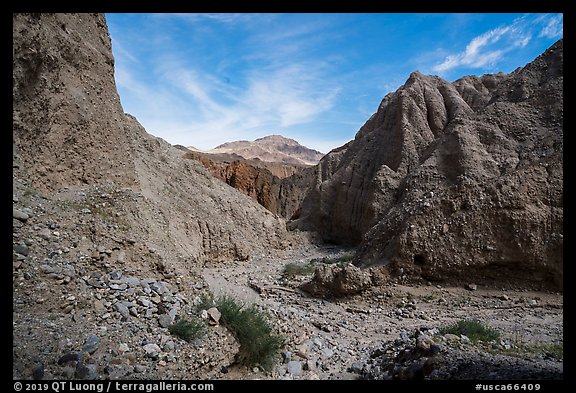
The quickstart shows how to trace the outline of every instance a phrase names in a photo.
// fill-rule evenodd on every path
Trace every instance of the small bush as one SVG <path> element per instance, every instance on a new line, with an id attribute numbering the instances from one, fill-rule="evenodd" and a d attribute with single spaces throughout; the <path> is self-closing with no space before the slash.
<path id="1" fill-rule="evenodd" d="M 437 297 L 432 294 L 427 294 L 429 295 L 421 296 L 421 300 L 427 303 L 433 302 L 436 298 Z"/>
<path id="2" fill-rule="evenodd" d="M 548 357 L 553 359 L 557 361 L 563 361 L 563 343 L 545 343 L 543 344 L 535 345 L 532 350 L 533 352 L 537 353 L 541 353 Z"/>
<path id="3" fill-rule="evenodd" d="M 515 346 L 508 350 L 501 350 L 496 353 L 503 353 L 507 355 L 512 356 L 518 357 L 524 359 L 530 355 L 543 356 L 544 358 L 548 358 L 558 362 L 563 361 L 563 343 L 562 342 L 558 343 L 549 343 L 527 344 L 523 343 Z"/>
<path id="4" fill-rule="evenodd" d="M 273 328 L 269 323 L 265 314 L 254 305 L 247 306 L 238 302 L 234 299 L 228 296 L 222 296 L 216 300 L 217 307 L 221 314 L 221 321 L 236 337 L 241 345 L 236 359 L 239 363 L 250 367 L 255 365 L 259 365 L 266 370 L 270 370 L 274 363 L 274 358 L 283 346 L 284 342 L 283 338 L 277 335 L 273 334 Z"/>
<path id="5" fill-rule="evenodd" d="M 331 257 L 333 258 L 325 257 L 312 259 L 311 262 L 314 262 L 326 264 L 335 264 L 342 267 L 346 265 L 352 261 L 354 257 L 354 254 L 347 254 L 337 257 Z"/>
<path id="6" fill-rule="evenodd" d="M 202 337 L 207 333 L 207 327 L 205 322 L 198 318 L 196 318 L 191 320 L 181 319 L 176 322 L 168 327 L 169 332 L 174 335 L 183 339 L 189 342 Z"/>
<path id="7" fill-rule="evenodd" d="M 460 320 L 454 324 L 441 329 L 440 334 L 446 334 L 465 335 L 474 343 L 479 341 L 488 342 L 496 340 L 500 337 L 500 333 L 496 330 L 485 326 L 480 322 L 476 320 Z"/>
<path id="8" fill-rule="evenodd" d="M 207 310 L 211 308 L 212 307 L 216 306 L 213 296 L 210 292 L 205 292 L 207 293 L 203 293 L 199 296 L 200 302 L 195 304 L 195 308 L 198 313 L 202 310 Z"/>
<path id="9" fill-rule="evenodd" d="M 305 264 L 289 263 L 284 266 L 283 274 L 289 276 L 304 275 L 308 275 L 314 273 L 315 267 L 312 263 Z"/>

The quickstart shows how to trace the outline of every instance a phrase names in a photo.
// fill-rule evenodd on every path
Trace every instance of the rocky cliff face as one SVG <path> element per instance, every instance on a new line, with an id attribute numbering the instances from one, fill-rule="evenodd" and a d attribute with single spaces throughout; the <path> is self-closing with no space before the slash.
<path id="1" fill-rule="evenodd" d="M 47 195 L 73 195 L 75 191 L 86 193 L 82 188 L 106 187 L 112 190 L 122 190 L 139 195 L 123 207 L 126 211 L 123 219 L 134 237 L 163 255 L 163 259 L 186 269 L 187 264 L 249 258 L 254 253 L 283 248 L 289 241 L 284 222 L 247 197 L 216 180 L 196 161 L 181 159 L 181 152 L 161 139 L 150 136 L 133 117 L 123 112 L 114 82 L 114 62 L 105 17 L 98 14 L 48 14 L 18 15 L 13 16 L 13 116 L 14 162 L 18 162 L 15 177 Z"/>
<path id="2" fill-rule="evenodd" d="M 281 182 L 280 178 L 271 173 L 268 169 L 256 165 L 236 155 L 236 159 L 228 160 L 216 159 L 216 155 L 188 152 L 182 156 L 186 158 L 195 160 L 203 164 L 210 173 L 230 186 L 251 197 L 268 210 L 275 214 L 278 214 L 278 194 Z"/>
<path id="3" fill-rule="evenodd" d="M 211 153 L 195 152 L 185 148 L 180 149 L 186 151 L 182 157 L 199 161 L 212 175 L 257 201 L 261 205 L 273 213 L 289 219 L 299 214 L 299 209 L 303 199 L 316 178 L 318 168 L 314 167 L 281 163 L 282 162 L 269 162 L 258 159 L 246 159 L 236 154 L 226 153 Z"/>
<path id="4" fill-rule="evenodd" d="M 321 176 L 304 200 L 301 217 L 290 224 L 295 227 L 318 230 L 326 241 L 360 244 L 360 250 L 355 260 L 360 265 L 384 264 L 400 274 L 410 273 L 429 279 L 468 277 L 473 273 L 476 280 L 496 280 L 507 274 L 535 283 L 549 281 L 561 287 L 563 264 L 562 246 L 563 242 L 563 42 L 559 41 L 534 61 L 508 75 L 502 74 L 463 78 L 453 83 L 415 72 L 401 88 L 385 97 L 377 111 L 358 132 L 354 140 L 339 151 L 328 154 L 319 164 Z"/>
<path id="5" fill-rule="evenodd" d="M 134 146 L 127 131 L 123 113 L 115 87 L 113 72 L 114 61 L 104 15 L 82 14 L 73 16 L 34 14 L 13 16 L 13 132 L 15 147 L 19 152 L 35 187 L 47 190 L 55 190 L 65 185 L 81 185 L 107 179 L 126 186 L 134 185 L 136 180 L 134 165 L 132 159 Z"/>

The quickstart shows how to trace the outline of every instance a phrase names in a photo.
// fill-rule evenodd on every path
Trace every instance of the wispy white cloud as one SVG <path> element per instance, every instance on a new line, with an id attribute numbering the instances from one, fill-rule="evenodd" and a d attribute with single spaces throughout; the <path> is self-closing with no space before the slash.
<path id="1" fill-rule="evenodd" d="M 232 138 L 241 134 L 243 138 L 260 137 L 263 129 L 273 132 L 280 132 L 277 127 L 284 128 L 308 122 L 332 108 L 340 89 L 322 78 L 326 76 L 313 69 L 322 69 L 321 63 L 314 67 L 308 64 L 294 64 L 264 72 L 255 69 L 247 78 L 247 86 L 242 89 L 233 87 L 218 80 L 216 76 L 204 72 L 200 75 L 197 71 L 178 62 L 165 59 L 159 63 L 157 72 L 170 88 L 154 92 L 136 80 L 121 67 L 117 76 L 118 83 L 138 94 L 142 101 L 140 105 L 156 109 L 138 117 L 150 132 L 169 135 L 174 142 L 184 144 L 186 140 L 192 140 L 201 148 L 211 148 L 228 138 Z M 175 113 L 174 120 L 166 122 L 167 113 Z M 173 104 L 159 108 L 164 102 Z M 227 102 L 223 103 L 223 96 Z"/>
<path id="2" fill-rule="evenodd" d="M 137 63 L 139 62 L 138 58 L 134 55 L 117 39 L 113 37 L 111 37 L 112 44 L 116 53 L 121 56 L 127 61 Z"/>
<path id="3" fill-rule="evenodd" d="M 322 69 L 321 60 L 316 64 L 291 64 L 263 75 L 254 73 L 249 79 L 249 87 L 243 99 L 247 106 L 257 112 L 270 114 L 280 126 L 285 127 L 305 122 L 330 109 L 338 92 L 338 87 L 332 86 L 322 79 L 326 77 L 314 69 Z"/>
<path id="4" fill-rule="evenodd" d="M 443 73 L 457 67 L 464 66 L 474 68 L 484 68 L 494 64 L 503 58 L 505 54 L 518 48 L 522 48 L 527 46 L 533 38 L 534 30 L 540 28 L 540 36 L 545 36 L 549 38 L 555 38 L 562 35 L 562 16 L 555 16 L 545 15 L 534 18 L 525 15 L 514 20 L 510 25 L 497 27 L 473 38 L 462 52 L 447 55 L 442 62 L 432 67 L 433 72 Z M 544 27 L 540 26 L 544 23 Z"/>
<path id="5" fill-rule="evenodd" d="M 246 35 L 239 44 L 245 48 L 240 59 L 222 55 L 226 62 L 218 62 L 216 67 L 208 68 L 194 57 L 188 58 L 179 53 L 158 50 L 155 58 L 146 71 L 146 75 L 155 75 L 158 92 L 139 81 L 129 71 L 129 65 L 120 66 L 116 82 L 137 95 L 140 108 L 155 108 L 138 115 L 139 119 L 148 131 L 156 135 L 169 135 L 172 143 L 186 144 L 190 140 L 199 148 L 207 149 L 242 135 L 242 139 L 263 137 L 262 132 L 281 133 L 288 128 L 313 122 L 334 107 L 341 89 L 330 59 L 304 54 L 304 48 L 311 48 L 316 40 L 321 40 L 318 33 L 330 25 L 323 18 L 289 29 L 271 26 L 268 35 L 261 32 Z M 225 23 L 234 23 L 248 16 L 227 14 L 186 14 L 177 16 L 191 23 L 206 18 Z M 256 60 L 258 65 L 242 69 L 245 59 Z M 266 20 L 273 20 L 275 15 L 268 15 Z M 233 82 L 227 78 L 228 73 L 233 75 Z M 164 106 L 164 102 L 173 104 Z"/>
<path id="6" fill-rule="evenodd" d="M 506 49 L 488 49 L 489 46 L 498 42 L 505 34 L 509 34 L 513 30 L 509 27 L 501 27 L 489 31 L 472 39 L 463 52 L 447 56 L 443 62 L 433 67 L 433 71 L 441 73 L 459 66 L 467 66 L 475 68 L 479 68 L 496 61 L 506 52 Z"/>
<path id="7" fill-rule="evenodd" d="M 563 15 L 558 15 L 548 19 L 546 25 L 542 28 L 540 32 L 539 37 L 546 37 L 551 39 L 560 38 L 563 34 Z"/>
<path id="8" fill-rule="evenodd" d="M 148 131 L 175 144 L 191 144 L 206 150 L 229 140 L 254 139 L 272 133 L 281 133 L 324 152 L 349 140 L 337 139 L 341 134 L 351 137 L 376 109 L 384 95 L 402 85 L 411 71 L 418 69 L 424 72 L 457 75 L 460 67 L 492 68 L 513 57 L 510 51 L 528 46 L 562 34 L 562 16 L 557 14 L 528 14 L 503 25 L 492 25 L 480 31 L 475 24 L 505 18 L 480 15 L 435 15 L 433 19 L 422 16 L 419 24 L 404 22 L 396 25 L 396 17 L 313 14 L 298 15 L 284 14 L 158 14 L 139 17 L 111 18 L 114 51 L 116 56 L 116 83 L 122 87 L 122 104 L 137 117 Z M 463 30 L 475 32 L 456 49 L 446 45 L 429 43 L 456 42 Z M 457 33 L 449 37 L 445 28 L 438 32 L 436 21 L 442 21 Z M 454 29 L 455 17 L 462 29 Z"/>

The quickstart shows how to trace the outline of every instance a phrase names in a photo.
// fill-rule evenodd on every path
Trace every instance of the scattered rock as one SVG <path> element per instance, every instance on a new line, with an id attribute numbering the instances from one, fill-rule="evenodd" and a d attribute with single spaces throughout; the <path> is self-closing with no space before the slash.
<path id="1" fill-rule="evenodd" d="M 125 305 L 119 302 L 114 304 L 114 308 L 120 313 L 123 319 L 128 319 L 130 314 L 129 308 Z"/>
<path id="2" fill-rule="evenodd" d="M 99 337 L 95 335 L 91 335 L 87 337 L 83 346 L 83 351 L 92 354 L 97 350 L 99 345 L 100 341 Z"/>
<path id="3" fill-rule="evenodd" d="M 33 380 L 42 380 L 44 376 L 45 372 L 45 368 L 43 364 L 38 364 L 32 371 L 32 376 Z"/>
<path id="4" fill-rule="evenodd" d="M 121 343 L 118 348 L 118 352 L 119 354 L 123 354 L 129 351 L 130 348 L 129 347 L 126 343 Z"/>
<path id="5" fill-rule="evenodd" d="M 44 240 L 50 240 L 52 236 L 50 229 L 46 228 L 42 228 L 44 229 L 39 230 L 37 234 L 38 236 L 39 237 Z"/>
<path id="6" fill-rule="evenodd" d="M 77 363 L 74 375 L 75 379 L 84 380 L 93 380 L 97 378 L 97 370 L 96 365 L 90 364 L 87 365 L 80 361 L 80 362 Z"/>
<path id="7" fill-rule="evenodd" d="M 294 376 L 298 376 L 302 375 L 302 362 L 293 360 L 288 362 L 287 367 L 287 371 L 290 375 Z"/>
<path id="8" fill-rule="evenodd" d="M 358 362 L 353 362 L 349 368 L 350 373 L 351 372 L 360 374 L 363 370 L 364 369 L 364 365 L 362 363 Z"/>
<path id="9" fill-rule="evenodd" d="M 137 373 L 143 373 L 147 370 L 145 366 L 138 364 L 134 366 L 134 372 Z"/>
<path id="10" fill-rule="evenodd" d="M 149 357 L 153 359 L 157 359 L 161 353 L 161 349 L 157 344 L 153 343 L 150 343 L 143 346 L 144 351 L 146 356 Z"/>
<path id="11" fill-rule="evenodd" d="M 210 317 L 209 322 L 209 323 L 214 324 L 218 324 L 220 319 L 221 315 L 220 311 L 215 307 L 213 307 L 207 310 L 208 317 L 209 316 Z"/>
<path id="12" fill-rule="evenodd" d="M 57 363 L 60 365 L 63 365 L 69 362 L 73 362 L 72 361 L 76 362 L 80 360 L 80 354 L 78 353 L 67 353 L 60 357 Z"/>
<path id="13" fill-rule="evenodd" d="M 169 314 L 162 314 L 158 316 L 158 321 L 160 326 L 164 328 L 167 328 L 174 323 L 174 320 L 175 318 Z"/>
<path id="14" fill-rule="evenodd" d="M 13 209 L 13 218 L 14 218 L 23 222 L 25 222 L 30 218 L 29 215 L 22 211 L 17 209 Z"/>
<path id="15" fill-rule="evenodd" d="M 449 342 L 454 341 L 460 341 L 460 337 L 457 335 L 449 333 L 448 333 L 443 336 L 445 339 L 445 340 Z"/>
<path id="16" fill-rule="evenodd" d="M 28 246 L 20 244 L 13 244 L 13 251 L 19 254 L 26 256 L 29 254 L 29 250 Z"/>
<path id="17" fill-rule="evenodd" d="M 106 312 L 107 310 L 106 306 L 103 303 L 103 302 L 97 299 L 97 300 L 94 301 L 94 308 L 96 312 L 101 313 Z"/>
<path id="18" fill-rule="evenodd" d="M 434 342 L 431 337 L 428 336 L 424 334 L 422 334 L 417 337 L 416 338 L 416 348 L 420 349 L 421 351 L 428 352 L 433 344 L 434 344 Z"/>
<path id="19" fill-rule="evenodd" d="M 473 283 L 468 283 L 470 284 L 467 284 L 465 288 L 468 290 L 472 291 L 476 291 L 477 289 L 477 285 Z"/>
<path id="20" fill-rule="evenodd" d="M 286 363 L 290 362 L 292 357 L 292 353 L 289 351 L 285 351 L 283 352 L 282 353 L 282 357 L 284 362 Z"/>
<path id="21" fill-rule="evenodd" d="M 352 265 L 348 265 L 344 267 L 340 267 L 332 265 L 324 264 L 316 267 L 314 275 L 312 280 L 302 285 L 301 289 L 314 295 L 319 295 L 346 296 L 360 293 L 372 286 L 371 276 L 370 273 Z"/>

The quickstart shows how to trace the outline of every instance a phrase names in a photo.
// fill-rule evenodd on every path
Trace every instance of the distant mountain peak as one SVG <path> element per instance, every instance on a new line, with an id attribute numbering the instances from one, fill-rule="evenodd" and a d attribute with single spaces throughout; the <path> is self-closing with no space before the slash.
<path id="1" fill-rule="evenodd" d="M 229 142 L 220 145 L 213 149 L 205 152 L 214 154 L 227 153 L 234 153 L 246 159 L 258 159 L 269 162 L 276 162 L 294 165 L 316 165 L 325 154 L 304 146 L 295 140 L 278 134 L 274 134 L 259 138 L 253 141 L 248 141 L 244 140 Z"/>
<path id="2" fill-rule="evenodd" d="M 289 138 L 283 136 L 278 134 L 273 134 L 271 135 L 265 136 L 257 139 L 253 142 L 277 142 L 294 143 L 299 144 L 296 140 Z"/>

